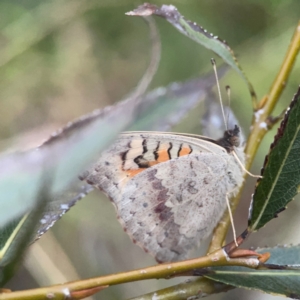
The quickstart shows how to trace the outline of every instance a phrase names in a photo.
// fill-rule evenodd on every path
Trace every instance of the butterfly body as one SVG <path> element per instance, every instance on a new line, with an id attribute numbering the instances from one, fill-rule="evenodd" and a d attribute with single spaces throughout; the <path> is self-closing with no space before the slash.
<path id="1" fill-rule="evenodd" d="M 241 163 L 244 164 L 244 154 L 236 139 L 240 131 L 236 126 L 237 130 L 217 141 L 204 137 L 169 133 L 137 132 L 121 134 L 112 146 L 101 155 L 101 157 L 92 169 L 84 173 L 80 178 L 104 191 L 115 205 L 120 223 L 133 241 L 150 253 L 160 262 L 181 260 L 187 258 L 188 251 L 210 234 L 220 219 L 226 208 L 226 195 L 230 198 L 236 193 L 243 180 L 243 171 L 233 154 L 233 150 L 237 155 Z"/>

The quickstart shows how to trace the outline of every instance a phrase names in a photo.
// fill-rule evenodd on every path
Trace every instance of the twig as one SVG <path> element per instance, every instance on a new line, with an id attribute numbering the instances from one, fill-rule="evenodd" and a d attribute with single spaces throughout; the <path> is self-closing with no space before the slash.
<path id="1" fill-rule="evenodd" d="M 257 258 L 230 258 L 223 249 L 221 249 L 209 255 L 195 259 L 175 263 L 163 264 L 136 270 L 99 277 L 57 285 L 55 285 L 48 287 L 2 294 L 0 296 L 0 300 L 38 300 L 45 299 L 49 295 L 56 299 L 66 299 L 66 295 L 72 299 L 72 294 L 80 295 L 79 291 L 98 291 L 98 288 L 124 283 L 149 279 L 172 278 L 179 274 L 183 274 L 193 269 L 193 274 L 196 275 L 201 273 L 201 269 L 213 266 L 240 266 L 252 268 L 257 268 L 261 265 Z"/>

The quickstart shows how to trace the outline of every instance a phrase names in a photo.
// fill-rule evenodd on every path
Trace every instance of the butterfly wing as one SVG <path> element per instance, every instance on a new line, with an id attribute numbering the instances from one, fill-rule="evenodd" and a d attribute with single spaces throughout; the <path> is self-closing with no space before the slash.
<path id="1" fill-rule="evenodd" d="M 225 195 L 237 184 L 232 178 L 228 180 L 230 160 L 234 158 L 221 147 L 203 140 L 169 134 L 158 135 L 146 134 L 125 134 L 120 137 L 113 146 L 104 153 L 94 169 L 88 172 L 82 177 L 105 192 L 115 204 L 120 222 L 133 241 L 152 254 L 160 262 L 180 260 L 185 259 L 189 250 L 201 240 L 211 233 L 226 208 Z"/>
<path id="2" fill-rule="evenodd" d="M 203 142 L 203 146 L 199 147 L 199 139 L 188 137 L 169 134 L 151 133 L 144 132 L 140 133 L 122 133 L 112 146 L 101 154 L 100 158 L 94 166 L 79 176 L 80 180 L 86 180 L 90 184 L 96 186 L 106 193 L 113 203 L 117 204 L 120 200 L 124 188 L 129 180 L 139 173 L 154 165 L 167 161 L 173 158 L 179 157 L 193 153 L 211 152 L 208 147 L 209 143 Z M 217 147 L 220 152 L 224 152 L 221 147 Z"/>

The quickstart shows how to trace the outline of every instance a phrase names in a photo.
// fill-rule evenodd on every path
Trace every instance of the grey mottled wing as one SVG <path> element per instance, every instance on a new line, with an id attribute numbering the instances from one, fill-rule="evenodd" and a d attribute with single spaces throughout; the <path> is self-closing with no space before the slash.
<path id="1" fill-rule="evenodd" d="M 202 239 L 209 235 L 219 220 L 226 207 L 226 193 L 230 196 L 243 181 L 242 176 L 243 172 L 233 156 L 220 146 L 200 139 L 183 136 L 168 134 L 155 135 L 145 133 L 123 134 L 102 156 L 93 169 L 83 174 L 81 178 L 104 191 L 110 198 L 116 207 L 119 219 L 125 230 L 137 244 L 155 256 L 158 261 L 172 261 L 186 258 L 189 249 L 195 246 Z M 144 164 L 150 163 L 157 155 L 152 154 L 165 145 L 171 145 L 168 149 L 170 156 L 174 157 L 164 162 L 142 169 L 135 162 L 136 156 Z M 193 150 L 187 155 L 176 157 L 182 147 L 189 147 Z"/>
<path id="2" fill-rule="evenodd" d="M 224 212 L 226 205 L 225 195 L 228 189 L 225 178 L 227 167 L 227 161 L 222 157 L 218 157 L 209 153 L 202 153 L 176 158 L 147 169 L 131 179 L 126 186 L 121 200 L 117 205 L 118 216 L 123 226 L 134 241 L 147 251 L 153 254 L 157 260 L 161 262 L 181 260 L 187 258 L 188 251 L 210 234 Z"/>

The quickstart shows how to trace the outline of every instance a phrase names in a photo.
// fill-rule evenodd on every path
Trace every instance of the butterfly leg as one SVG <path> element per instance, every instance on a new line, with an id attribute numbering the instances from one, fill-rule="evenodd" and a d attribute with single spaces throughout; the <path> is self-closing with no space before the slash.
<path id="1" fill-rule="evenodd" d="M 235 243 L 238 248 L 237 238 L 236 237 L 236 232 L 233 219 L 232 213 L 229 201 L 228 194 L 227 192 L 226 194 L 226 202 L 229 214 L 230 220 L 232 227 L 233 234 L 234 240 Z"/>
<path id="2" fill-rule="evenodd" d="M 262 178 L 262 176 L 260 175 L 255 175 L 248 171 L 238 157 L 235 151 L 232 152 L 239 165 L 240 165 L 244 172 L 248 174 L 250 176 L 254 178 Z"/>

